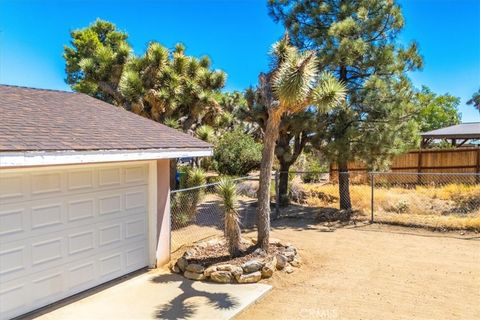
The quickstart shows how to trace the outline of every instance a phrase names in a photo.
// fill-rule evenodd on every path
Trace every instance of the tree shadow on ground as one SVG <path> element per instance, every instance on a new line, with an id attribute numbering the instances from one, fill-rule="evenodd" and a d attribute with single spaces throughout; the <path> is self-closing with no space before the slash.
<path id="1" fill-rule="evenodd" d="M 179 290 L 181 289 L 182 293 L 166 304 L 159 305 L 153 315 L 157 319 L 187 319 L 191 318 L 195 315 L 199 308 L 200 303 L 192 298 L 205 298 L 200 302 L 203 304 L 205 303 L 204 299 L 207 299 L 207 304 L 213 308 L 226 310 L 234 308 L 239 305 L 237 298 L 228 293 L 208 292 L 195 289 L 193 286 L 194 281 L 186 279 L 178 275 L 172 274 L 164 274 L 153 277 L 151 281 L 159 284 L 173 282 L 180 282 Z"/>

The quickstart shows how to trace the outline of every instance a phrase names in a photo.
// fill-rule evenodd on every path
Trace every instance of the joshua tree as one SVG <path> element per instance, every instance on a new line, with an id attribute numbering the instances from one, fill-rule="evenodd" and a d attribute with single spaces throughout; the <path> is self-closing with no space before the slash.
<path id="1" fill-rule="evenodd" d="M 311 51 L 300 52 L 297 48 L 291 45 L 287 33 L 282 40 L 274 44 L 272 50 L 272 65 L 270 73 L 260 73 L 258 87 L 248 95 L 268 110 L 268 117 L 266 121 L 264 136 L 264 145 L 260 170 L 260 178 L 258 194 L 258 211 L 257 215 L 258 237 L 258 243 L 261 248 L 268 251 L 270 223 L 270 193 L 271 173 L 273 162 L 275 145 L 279 135 L 279 127 L 283 116 L 301 112 L 309 108 L 315 108 L 321 111 L 325 111 L 338 104 L 343 100 L 345 92 L 344 86 L 328 73 L 319 74 L 317 68 L 318 64 L 315 52 Z"/>
<path id="2" fill-rule="evenodd" d="M 232 257 L 238 256 L 240 252 L 241 238 L 241 232 L 239 224 L 239 217 L 237 209 L 236 186 L 233 180 L 229 178 L 222 178 L 219 183 L 217 187 L 217 191 L 222 199 L 223 203 L 222 207 L 224 215 L 224 220 L 225 228 L 224 232 L 228 242 L 228 246 L 229 252 Z"/>

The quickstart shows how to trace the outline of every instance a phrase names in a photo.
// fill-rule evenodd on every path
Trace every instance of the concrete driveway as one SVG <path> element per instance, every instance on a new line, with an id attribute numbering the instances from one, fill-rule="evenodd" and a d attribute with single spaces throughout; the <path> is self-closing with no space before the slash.
<path id="1" fill-rule="evenodd" d="M 271 290 L 271 285 L 261 284 L 220 284 L 197 282 L 186 279 L 180 276 L 163 271 L 150 271 L 130 278 L 107 288 L 101 287 L 91 292 L 70 299 L 31 315 L 29 319 L 53 320 L 66 319 L 155 319 L 230 319 Z"/>

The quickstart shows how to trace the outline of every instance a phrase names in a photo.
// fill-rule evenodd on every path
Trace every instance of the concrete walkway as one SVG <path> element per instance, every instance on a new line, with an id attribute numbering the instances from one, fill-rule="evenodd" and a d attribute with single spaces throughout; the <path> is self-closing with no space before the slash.
<path id="1" fill-rule="evenodd" d="M 54 306 L 28 318 L 45 320 L 74 319 L 118 319 L 229 319 L 235 316 L 248 306 L 264 296 L 272 287 L 265 284 L 219 284 L 190 281 L 180 276 L 160 271 L 151 271 L 139 275 L 105 289 L 96 292 L 80 299 L 76 299 L 60 306 Z"/>

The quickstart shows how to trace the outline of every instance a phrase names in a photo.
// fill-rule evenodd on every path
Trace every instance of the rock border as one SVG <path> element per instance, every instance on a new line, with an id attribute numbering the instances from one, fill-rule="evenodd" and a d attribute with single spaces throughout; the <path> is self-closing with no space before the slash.
<path id="1" fill-rule="evenodd" d="M 275 271 L 281 270 L 289 274 L 301 266 L 301 260 L 295 247 L 290 244 L 285 244 L 276 239 L 271 239 L 270 244 L 277 247 L 279 252 L 272 256 L 268 256 L 262 249 L 256 249 L 260 257 L 256 257 L 245 262 L 241 265 L 229 264 L 229 263 L 206 266 L 199 264 L 189 262 L 189 258 L 192 258 L 190 252 L 195 251 L 195 247 L 204 247 L 212 243 L 212 240 L 202 243 L 195 244 L 194 248 L 185 252 L 170 268 L 172 272 L 181 274 L 188 279 L 198 281 L 209 281 L 217 283 L 237 283 L 242 284 L 259 282 L 260 280 L 272 277 Z"/>

